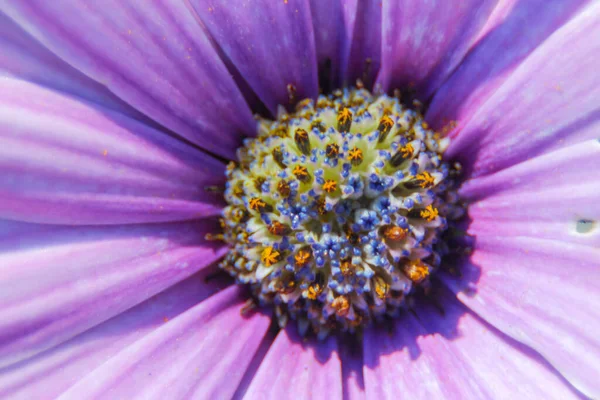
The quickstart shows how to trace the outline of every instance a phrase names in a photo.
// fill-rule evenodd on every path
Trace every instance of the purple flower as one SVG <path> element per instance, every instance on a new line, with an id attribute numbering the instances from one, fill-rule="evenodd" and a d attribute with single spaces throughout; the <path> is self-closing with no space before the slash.
<path id="1" fill-rule="evenodd" d="M 0 399 L 153 398 L 453 398 L 501 398 L 562 399 L 600 396 L 600 228 L 600 78 L 596 64 L 600 50 L 600 3 L 590 0 L 465 0 L 461 1 L 227 0 L 6 0 L 0 4 Z M 360 334 L 331 334 L 324 339 L 302 338 L 293 323 L 276 329 L 267 306 L 252 310 L 246 287 L 235 284 L 216 266 L 230 250 L 224 243 L 204 239 L 220 230 L 216 219 L 225 205 L 222 194 L 208 189 L 225 185 L 225 165 L 257 130 L 254 114 L 276 117 L 278 109 L 355 82 L 359 78 L 365 86 L 422 100 L 428 124 L 451 138 L 445 160 L 462 164 L 461 200 L 468 204 L 468 218 L 455 241 L 472 246 L 470 252 L 440 261 L 452 266 L 441 269 L 422 297 L 410 297 L 410 312 L 369 326 Z M 342 189 L 329 182 L 328 190 L 351 196 L 368 189 L 379 207 L 353 223 L 358 231 L 393 222 L 389 214 L 423 201 L 418 195 L 407 204 L 393 204 L 380 195 L 394 183 L 418 172 L 375 178 L 371 189 L 349 172 L 363 160 L 362 152 L 341 174 L 351 182 Z M 319 254 L 320 262 L 348 253 L 345 240 L 333 232 Z M 372 235 L 363 235 L 378 268 L 390 267 L 383 245 Z M 370 275 L 353 281 L 343 275 L 345 264 L 335 263 L 338 286 L 364 284 Z M 344 221 L 351 211 L 345 203 L 322 205 Z M 301 222 L 314 217 L 308 210 L 290 207 L 284 210 Z M 402 239 L 411 213 L 388 233 Z M 274 263 L 289 244 L 268 248 Z M 312 149 L 301 141 L 305 159 Z M 335 229 L 335 220 L 324 231 Z"/>

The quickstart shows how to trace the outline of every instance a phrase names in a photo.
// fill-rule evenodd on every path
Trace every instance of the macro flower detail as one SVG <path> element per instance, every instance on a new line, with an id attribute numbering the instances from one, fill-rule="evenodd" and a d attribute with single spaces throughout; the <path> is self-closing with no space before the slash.
<path id="1" fill-rule="evenodd" d="M 227 170 L 226 207 L 223 214 L 224 233 L 217 236 L 233 248 L 220 265 L 240 283 L 251 285 L 256 302 L 261 305 L 274 304 L 280 327 L 284 329 L 290 317 L 295 320 L 302 335 L 313 332 L 323 339 L 331 330 L 352 331 L 386 315 L 397 316 L 416 283 L 420 285 L 439 264 L 448 247 L 441 238 L 447 227 L 447 219 L 456 220 L 463 215 L 452 183 L 458 172 L 442 161 L 441 154 L 449 141 L 429 129 L 419 113 L 402 106 L 397 98 L 373 95 L 364 89 L 350 89 L 299 102 L 293 114 L 283 112 L 276 121 L 260 120 L 258 138 L 247 141 L 238 152 L 239 160 L 230 164 Z M 283 181 L 289 189 L 283 196 L 278 189 Z"/>
<path id="2" fill-rule="evenodd" d="M 600 397 L 600 249 L 600 77 L 596 67 L 600 46 L 600 2 L 591 0 L 235 0 L 5 0 L 0 3 L 0 399 L 441 399 L 594 399 Z"/>

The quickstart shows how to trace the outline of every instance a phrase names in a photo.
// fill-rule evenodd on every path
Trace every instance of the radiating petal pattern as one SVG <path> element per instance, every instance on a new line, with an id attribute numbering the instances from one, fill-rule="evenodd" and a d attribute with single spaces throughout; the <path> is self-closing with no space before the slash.
<path id="1" fill-rule="evenodd" d="M 212 263 L 227 250 L 207 245 L 204 241 L 204 234 L 216 228 L 215 224 L 204 221 L 185 223 L 90 227 L 40 226 L 0 220 L 0 288 L 0 366 L 9 365 L 48 349 L 134 306 Z"/>
<path id="2" fill-rule="evenodd" d="M 275 115 L 278 105 L 288 105 L 290 101 L 288 90 L 290 84 L 295 87 L 293 102 L 306 98 L 315 98 L 318 94 L 318 78 L 314 36 L 312 26 L 310 6 L 308 0 L 272 1 L 268 0 L 240 1 L 232 2 L 228 0 L 189 0 L 214 39 L 269 110 Z"/>
<path id="3" fill-rule="evenodd" d="M 105 86 L 122 99 L 154 120 L 207 150 L 231 158 L 235 149 L 241 142 L 241 134 L 254 134 L 255 125 L 249 109 L 231 77 L 206 36 L 182 1 L 108 0 L 101 3 L 72 0 L 34 0 L 25 2 L 8 2 L 3 5 L 3 10 L 35 38 L 71 65 Z"/>
<path id="4" fill-rule="evenodd" d="M 230 287 L 188 310 L 123 350 L 75 385 L 59 398 L 64 400 L 69 399 L 135 398 L 152 399 L 226 399 L 231 397 L 269 326 L 270 320 L 267 316 L 257 313 L 245 318 L 240 312 L 245 302 L 239 287 Z"/>
<path id="5" fill-rule="evenodd" d="M 600 206 L 600 140 L 588 140 L 547 153 L 496 173 L 467 181 L 461 189 L 461 197 L 474 202 L 469 208 L 469 215 L 473 221 L 469 227 L 469 233 L 475 236 L 488 235 L 513 236 L 517 235 L 552 239 L 567 242 L 573 242 L 595 246 L 600 246 Z"/>
<path id="6" fill-rule="evenodd" d="M 497 8 L 505 8 L 500 15 L 495 16 L 493 26 L 477 43 L 444 85 L 437 91 L 427 112 L 426 118 L 435 128 L 441 128 L 451 121 L 466 122 L 491 95 L 495 92 L 529 55 L 554 32 L 573 16 L 589 0 L 529 0 L 527 1 L 510 1 L 499 4 Z"/>
<path id="7" fill-rule="evenodd" d="M 506 337 L 474 316 L 449 295 L 439 301 L 445 312 L 429 307 L 417 307 L 416 316 L 408 314 L 395 323 L 393 331 L 382 329 L 371 329 L 366 331 L 364 341 L 366 398 L 385 399 L 410 398 L 415 400 L 436 398 L 461 399 L 499 399 L 504 398 L 537 399 L 543 398 L 564 399 L 577 398 L 567 385 L 538 355 L 516 342 Z"/>
<path id="8" fill-rule="evenodd" d="M 342 381 L 340 360 L 337 350 L 337 343 L 335 338 L 331 336 L 323 342 L 312 341 L 306 342 L 298 335 L 295 326 L 290 326 L 280 332 L 263 360 L 244 397 L 246 399 L 279 399 L 288 397 L 292 392 L 296 398 L 316 398 L 338 399 L 342 398 Z"/>
<path id="9" fill-rule="evenodd" d="M 427 100 L 456 67 L 460 63 L 496 5 L 497 0 L 466 0 L 458 2 L 444 1 L 398 0 L 383 0 L 382 23 L 382 43 L 381 70 L 377 80 L 386 92 L 394 89 L 413 88 L 419 100 Z"/>
<path id="10" fill-rule="evenodd" d="M 518 236 L 502 237 L 491 234 L 476 237 L 476 249 L 469 261 L 462 266 L 462 278 L 447 278 L 446 282 L 465 304 L 490 323 L 506 334 L 536 350 L 578 389 L 593 398 L 600 395 L 600 386 L 597 372 L 600 368 L 600 340 L 598 336 L 600 316 L 600 311 L 597 306 L 600 302 L 600 249 L 559 241 Z M 467 288 L 464 282 L 473 282 Z"/>
<path id="11" fill-rule="evenodd" d="M 595 68 L 595 55 L 600 52 L 600 3 L 594 2 L 553 34 L 528 57 L 464 126 L 459 125 L 458 132 L 447 151 L 445 156 L 460 160 L 473 177 L 488 174 L 510 166 L 542 153 L 570 144 L 599 137 L 598 130 L 600 123 L 600 77 Z"/>
<path id="12" fill-rule="evenodd" d="M 219 197 L 206 191 L 204 186 L 222 182 L 223 164 L 198 150 L 121 114 L 71 98 L 26 82 L 7 78 L 0 81 L 0 196 L 0 217 L 33 222 L 75 224 L 102 224 L 180 220 L 219 213 Z"/>
<path id="13" fill-rule="evenodd" d="M 104 86 L 88 77 L 59 58 L 32 37 L 7 16 L 0 12 L 0 77 L 14 77 L 32 82 L 52 89 L 59 90 L 129 115 L 141 120 L 145 119 L 142 115 L 113 94 Z"/>
<path id="14" fill-rule="evenodd" d="M 94 370 L 120 352 L 187 310 L 195 306 L 229 284 L 229 280 L 212 278 L 217 268 L 207 268 L 149 299 L 135 307 L 93 328 L 54 348 L 22 362 L 0 370 L 0 398 L 9 398 L 15 400 L 23 400 L 47 398 L 55 398 L 89 374 L 94 377 Z"/>

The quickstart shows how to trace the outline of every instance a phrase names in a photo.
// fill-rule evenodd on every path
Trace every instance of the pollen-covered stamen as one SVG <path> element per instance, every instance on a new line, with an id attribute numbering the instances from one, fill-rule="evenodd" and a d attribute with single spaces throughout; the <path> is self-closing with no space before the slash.
<path id="1" fill-rule="evenodd" d="M 378 128 L 378 142 L 383 142 L 387 137 L 387 136 L 394 125 L 394 121 L 388 115 L 384 115 L 380 121 Z"/>
<path id="2" fill-rule="evenodd" d="M 301 165 L 297 165 L 292 172 L 297 179 L 301 182 L 307 183 L 311 180 L 311 176 L 306 167 L 305 167 Z"/>
<path id="3" fill-rule="evenodd" d="M 343 107 L 339 112 L 337 116 L 337 128 L 339 132 L 348 132 L 352 123 L 352 119 L 353 115 L 349 108 Z"/>
<path id="4" fill-rule="evenodd" d="M 294 137 L 297 147 L 303 154 L 308 155 L 310 154 L 311 147 L 310 142 L 309 136 L 307 131 L 301 128 L 297 128 L 295 132 Z"/>
<path id="5" fill-rule="evenodd" d="M 228 205 L 223 212 L 223 232 L 209 237 L 226 241 L 233 248 L 220 265 L 239 282 L 250 285 L 256 304 L 272 304 L 280 326 L 290 319 L 297 320 L 302 334 L 310 330 L 323 338 L 333 329 L 353 331 L 385 315 L 394 315 L 407 306 L 416 286 L 427 287 L 429 278 L 439 267 L 440 259 L 448 251 L 441 235 L 448 225 L 447 218 L 460 215 L 461 209 L 451 179 L 458 174 L 459 168 L 444 163 L 441 156 L 448 142 L 429 129 L 418 112 L 403 107 L 396 98 L 385 96 L 373 97 L 366 89 L 354 90 L 337 90 L 331 95 L 298 102 L 294 113 L 281 113 L 277 121 L 261 120 L 258 138 L 245 140 L 245 146 L 238 151 L 238 162 L 228 164 L 225 195 Z"/>
<path id="6" fill-rule="evenodd" d="M 326 157 L 332 159 L 338 157 L 339 153 L 339 145 L 334 143 L 332 144 L 328 144 L 326 147 Z"/>
<path id="7" fill-rule="evenodd" d="M 357 166 L 361 164 L 363 160 L 363 154 L 362 150 L 356 147 L 354 147 L 354 148 L 350 150 L 347 157 L 353 166 Z"/>
<path id="8" fill-rule="evenodd" d="M 323 190 L 328 193 L 331 193 L 335 191 L 337 187 L 337 182 L 333 180 L 327 180 L 323 185 Z"/>

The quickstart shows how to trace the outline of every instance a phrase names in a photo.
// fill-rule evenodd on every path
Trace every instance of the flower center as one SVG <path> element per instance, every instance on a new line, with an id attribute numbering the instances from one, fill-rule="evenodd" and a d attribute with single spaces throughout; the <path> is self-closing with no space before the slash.
<path id="1" fill-rule="evenodd" d="M 260 119 L 257 139 L 246 139 L 244 146 L 238 150 L 238 161 L 228 165 L 225 198 L 228 204 L 222 214 L 223 238 L 232 248 L 220 265 L 240 283 L 250 285 L 257 304 L 273 304 L 279 325 L 284 326 L 290 318 L 296 320 L 302 335 L 310 329 L 322 337 L 334 330 L 351 331 L 385 315 L 394 315 L 406 305 L 406 299 L 420 287 L 426 289 L 430 277 L 439 266 L 446 247 L 440 238 L 447 225 L 447 218 L 461 213 L 451 179 L 458 170 L 442 161 L 441 155 L 449 141 L 429 129 L 419 112 L 404 107 L 395 97 L 373 95 L 365 89 L 346 89 L 318 99 L 301 101 L 293 114 L 281 113 L 276 121 Z"/>

